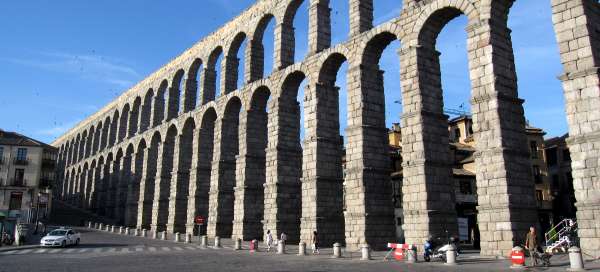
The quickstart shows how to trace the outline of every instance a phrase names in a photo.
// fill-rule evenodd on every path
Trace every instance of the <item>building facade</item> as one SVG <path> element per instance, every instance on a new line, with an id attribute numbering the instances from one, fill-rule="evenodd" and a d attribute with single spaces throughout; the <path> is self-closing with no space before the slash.
<path id="1" fill-rule="evenodd" d="M 4 230 L 10 233 L 14 232 L 17 223 L 34 223 L 48 219 L 52 202 L 53 186 L 56 181 L 56 163 L 58 150 L 51 146 L 17 133 L 0 130 L 0 213 L 4 214 Z"/>
<path id="2" fill-rule="evenodd" d="M 481 254 L 505 256 L 515 244 L 519 244 L 530 225 L 537 224 L 538 213 L 522 104 L 518 96 L 514 59 L 507 20 L 513 0 L 405 0 L 400 16 L 374 27 L 372 0 L 350 0 L 350 32 L 347 40 L 332 47 L 329 0 L 309 0 L 308 54 L 301 61 L 295 62 L 293 21 L 302 0 L 261 0 L 57 139 L 53 145 L 59 148 L 61 167 L 61 197 L 129 226 L 167 232 L 195 232 L 193 217 L 207 217 L 207 235 L 248 239 L 262 237 L 265 230 L 288 233 L 289 242 L 308 241 L 315 230 L 322 234 L 323 243 L 344 242 L 352 250 L 365 243 L 379 249 L 395 238 L 394 206 L 391 195 L 383 74 L 379 65 L 382 51 L 394 40 L 402 41 L 399 53 L 403 103 L 402 134 L 403 181 L 402 190 L 403 229 L 406 242 L 419 245 L 429 237 L 458 232 L 451 155 L 448 147 L 450 138 L 443 106 L 439 54 L 434 48 L 438 34 L 449 21 L 462 14 L 468 18 L 467 43 L 471 84 L 477 192 L 477 216 L 481 238 Z M 571 132 L 574 163 L 582 168 L 573 169 L 574 179 L 585 186 L 575 188 L 580 218 L 594 218 L 598 211 L 598 198 L 593 190 L 599 181 L 586 169 L 596 169 L 598 144 L 594 144 L 600 107 L 577 105 L 599 101 L 596 58 L 590 42 L 582 42 L 582 53 L 572 52 L 569 41 L 575 31 L 584 40 L 596 42 L 595 18 L 599 3 L 589 0 L 553 0 L 556 33 L 568 31 L 572 34 L 558 34 L 567 73 L 564 78 Z M 335 85 L 337 72 L 343 63 L 348 63 L 347 86 L 346 173 L 342 167 L 343 144 L 340 140 L 339 111 L 339 88 Z M 275 21 L 274 70 L 264 73 L 264 49 L 262 39 L 265 27 L 271 20 Z M 581 246 L 591 254 L 600 254 L 600 236 L 592 220 L 584 219 L 582 231 L 589 240 Z M 306 88 L 303 92 L 305 138 L 300 139 L 300 113 L 297 93 L 304 81 Z M 237 87 L 240 47 L 246 39 L 243 85 Z M 584 66 L 571 64 L 573 56 L 581 57 L 590 68 L 578 73 Z M 568 94 L 587 86 L 590 91 L 583 97 Z M 216 65 L 221 66 L 220 89 L 216 90 Z M 578 15 L 577 25 L 563 18 Z M 581 112 L 595 118 L 577 118 Z"/>
<path id="3" fill-rule="evenodd" d="M 552 185 L 552 194 L 554 198 L 553 205 L 553 210 L 556 217 L 556 221 L 567 218 L 576 218 L 576 209 L 575 204 L 576 202 L 571 164 L 571 157 L 569 149 L 567 145 L 568 134 L 558 137 L 551 138 L 546 140 L 544 149 L 547 160 L 548 170 L 548 176 Z"/>

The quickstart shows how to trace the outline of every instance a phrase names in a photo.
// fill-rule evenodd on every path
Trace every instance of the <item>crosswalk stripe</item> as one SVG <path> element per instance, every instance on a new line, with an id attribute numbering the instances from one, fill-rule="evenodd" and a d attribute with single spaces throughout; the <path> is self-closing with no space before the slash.
<path id="1" fill-rule="evenodd" d="M 50 253 L 57 253 L 63 250 L 61 249 L 53 249 L 47 252 Z"/>
<path id="2" fill-rule="evenodd" d="M 37 254 L 40 253 L 44 253 L 48 250 L 46 249 L 39 249 L 33 252 L 33 253 Z"/>
<path id="3" fill-rule="evenodd" d="M 67 249 L 63 252 L 66 253 L 70 253 L 75 251 L 77 249 L 72 248 L 71 249 Z"/>
<path id="4" fill-rule="evenodd" d="M 125 247 L 126 248 L 122 248 L 120 252 L 123 253 L 127 253 L 131 250 L 129 248 Z"/>
<path id="5" fill-rule="evenodd" d="M 186 249 L 190 250 L 194 250 L 197 248 L 189 246 L 184 248 L 186 248 Z"/>
<path id="6" fill-rule="evenodd" d="M 76 252 L 79 253 L 84 253 L 88 251 L 90 249 L 84 248 L 82 249 L 80 249 Z"/>
<path id="7" fill-rule="evenodd" d="M 20 250 L 15 252 L 15 254 L 26 254 L 31 252 L 35 249 L 26 249 L 24 250 Z"/>
<path id="8" fill-rule="evenodd" d="M 16 250 L 10 250 L 12 251 L 8 251 L 2 252 L 0 254 L 3 255 L 7 255 L 12 254 L 16 252 Z"/>
<path id="9" fill-rule="evenodd" d="M 178 251 L 182 251 L 184 249 L 180 247 L 174 247 L 172 248 Z"/>
<path id="10" fill-rule="evenodd" d="M 158 250 L 154 247 L 149 247 L 149 249 L 148 247 L 149 251 L 154 251 Z"/>
<path id="11" fill-rule="evenodd" d="M 99 253 L 102 252 L 103 249 L 101 248 L 96 248 L 92 251 L 95 253 Z"/>
<path id="12" fill-rule="evenodd" d="M 144 248 L 139 247 L 134 249 L 136 250 L 134 251 L 139 252 L 144 250 Z"/>
<path id="13" fill-rule="evenodd" d="M 166 251 L 170 251 L 172 250 L 168 247 L 162 247 L 161 250 Z"/>

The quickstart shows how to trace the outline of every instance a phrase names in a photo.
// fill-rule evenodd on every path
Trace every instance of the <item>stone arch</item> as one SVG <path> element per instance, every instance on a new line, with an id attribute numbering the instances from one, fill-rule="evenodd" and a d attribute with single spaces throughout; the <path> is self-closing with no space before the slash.
<path id="1" fill-rule="evenodd" d="M 92 155 L 96 155 L 101 144 L 101 140 L 103 129 L 103 122 L 101 121 L 97 124 L 93 142 L 92 145 Z"/>
<path id="2" fill-rule="evenodd" d="M 146 229 L 150 229 L 152 223 L 153 203 L 155 200 L 155 191 L 157 175 L 158 162 L 162 147 L 162 138 L 160 132 L 156 130 L 149 141 L 150 143 L 146 160 L 146 168 L 143 170 L 145 175 L 141 180 L 140 189 L 140 199 L 138 209 L 138 218 L 137 223 L 140 228 Z"/>
<path id="3" fill-rule="evenodd" d="M 217 46 L 210 54 L 208 58 L 207 66 L 204 71 L 203 80 L 204 86 L 203 84 L 201 99 L 201 105 L 204 105 L 211 101 L 214 101 L 217 93 L 216 85 L 217 87 L 217 82 L 216 66 L 219 59 L 223 54 L 223 46 Z"/>
<path id="4" fill-rule="evenodd" d="M 192 184 L 188 201 L 187 232 L 195 235 L 206 232 L 202 229 L 194 227 L 193 217 L 200 216 L 208 219 L 209 209 L 209 193 L 211 177 L 215 135 L 215 127 L 217 118 L 217 114 L 214 107 L 209 107 L 204 112 L 201 118 L 197 119 L 200 121 L 198 135 L 195 139 L 199 142 L 196 147 L 197 151 L 196 165 L 194 165 L 196 172 L 191 173 L 191 180 Z M 195 173 L 195 180 L 193 177 Z"/>
<path id="5" fill-rule="evenodd" d="M 79 207 L 85 208 L 86 190 L 88 183 L 89 166 L 88 162 L 85 162 L 81 171 L 80 172 L 79 182 L 77 188 L 77 198 L 76 202 Z"/>
<path id="6" fill-rule="evenodd" d="M 103 129 L 101 137 L 100 145 L 99 150 L 102 151 L 108 146 L 109 136 L 109 134 L 111 126 L 111 117 L 109 116 L 107 116 L 103 124 Z"/>
<path id="7" fill-rule="evenodd" d="M 183 102 L 182 104 L 183 108 L 183 112 L 187 113 L 191 111 L 196 108 L 196 101 L 198 96 L 198 92 L 199 80 L 197 79 L 201 72 L 202 67 L 203 63 L 200 58 L 196 58 L 192 63 L 189 68 L 187 74 L 187 78 L 185 84 L 185 88 Z"/>
<path id="8" fill-rule="evenodd" d="M 85 152 L 84 157 L 87 158 L 91 155 L 92 151 L 91 153 L 92 144 L 94 139 L 95 133 L 95 129 L 94 125 L 92 125 L 89 130 L 87 135 L 88 135 L 85 146 Z"/>
<path id="9" fill-rule="evenodd" d="M 113 147 L 117 138 L 117 134 L 119 119 L 119 110 L 115 110 L 114 114 L 113 115 L 112 122 L 110 126 L 110 129 L 108 143 L 107 147 L 109 148 Z"/>
<path id="10" fill-rule="evenodd" d="M 137 134 L 139 132 L 140 112 L 141 114 L 140 108 L 141 110 L 141 97 L 137 96 L 134 101 L 133 104 L 130 115 L 128 125 L 128 138 L 130 138 Z"/>
<path id="11" fill-rule="evenodd" d="M 152 111 L 154 92 L 152 88 L 151 88 L 146 91 L 146 92 L 144 96 L 143 103 L 140 116 L 140 122 L 139 120 L 140 125 L 139 130 L 140 132 L 144 132 L 150 127 L 152 115 Z"/>
<path id="12" fill-rule="evenodd" d="M 172 224 L 174 232 L 186 232 L 186 224 L 188 204 L 188 196 L 190 180 L 190 170 L 192 165 L 195 124 L 194 119 L 190 117 L 185 122 L 178 141 L 179 145 L 177 146 L 178 150 L 176 175 L 172 181 L 176 183 L 175 190 L 175 200 L 170 200 L 174 204 L 173 211 L 174 211 Z"/>
<path id="13" fill-rule="evenodd" d="M 179 115 L 180 111 L 180 101 L 181 85 L 183 82 L 183 78 L 186 72 L 182 69 L 179 69 L 174 75 L 169 89 L 168 94 L 169 99 L 168 100 L 167 121 L 175 118 Z"/>
<path id="14" fill-rule="evenodd" d="M 96 161 L 95 159 L 90 163 L 90 167 L 88 175 L 87 181 L 85 188 L 85 200 L 84 205 L 87 209 L 91 209 L 92 199 L 92 194 L 94 193 L 94 189 L 96 180 L 95 177 L 97 172 L 96 169 Z"/>
<path id="15" fill-rule="evenodd" d="M 299 8 L 304 1 L 310 1 L 308 0 L 291 0 L 288 4 L 285 10 L 281 24 L 279 28 L 278 39 L 276 39 L 275 52 L 276 50 L 275 57 L 279 59 L 278 64 L 274 62 L 274 67 L 277 67 L 277 69 L 282 69 L 288 66 L 293 64 L 296 52 L 295 43 L 296 38 L 295 35 L 295 29 L 293 23 L 294 19 Z"/>
<path id="16" fill-rule="evenodd" d="M 207 232 L 210 237 L 218 236 L 221 237 L 231 237 L 232 232 L 233 212 L 234 199 L 233 192 L 236 170 L 236 157 L 239 153 L 239 118 L 242 105 L 241 100 L 237 97 L 233 96 L 228 101 L 225 107 L 224 114 L 220 121 L 220 125 L 216 131 L 218 141 L 216 142 L 213 160 L 213 168 L 211 182 L 211 193 L 209 201 L 209 223 Z"/>
<path id="17" fill-rule="evenodd" d="M 103 173 L 98 193 L 98 207 L 99 207 L 98 211 L 101 216 L 105 216 L 109 214 L 108 206 L 109 196 L 109 190 L 111 179 L 111 170 L 113 165 L 114 157 L 112 152 L 109 152 L 106 156 L 105 164 L 104 164 L 102 172 Z"/>
<path id="18" fill-rule="evenodd" d="M 84 159 L 85 146 L 87 138 L 87 131 L 82 131 L 84 132 L 80 135 L 78 135 L 78 145 L 77 160 L 78 162 Z"/>
<path id="19" fill-rule="evenodd" d="M 326 84 L 332 86 L 334 85 L 336 80 L 337 72 L 343 63 L 347 61 L 347 57 L 343 54 L 338 52 L 334 52 L 328 56 L 321 66 L 318 76 L 318 82 L 322 84 Z"/>
<path id="20" fill-rule="evenodd" d="M 130 119 L 129 114 L 130 116 L 130 105 L 126 103 L 121 112 L 122 113 L 119 122 L 119 126 L 117 142 L 118 143 L 122 142 L 127 136 L 128 128 L 128 119 Z"/>
<path id="21" fill-rule="evenodd" d="M 254 30 L 246 52 L 246 59 L 248 59 L 247 68 L 245 71 L 246 75 L 247 82 L 251 82 L 255 81 L 264 77 L 265 57 L 263 39 L 265 31 L 268 25 L 272 21 L 277 19 L 271 14 L 269 13 L 264 15 L 259 21 Z"/>
<path id="22" fill-rule="evenodd" d="M 440 4 L 437 6 L 442 7 L 437 9 L 425 9 L 425 12 L 422 12 L 415 23 L 413 29 L 413 33 L 418 34 L 417 40 L 421 46 L 425 44 L 434 46 L 430 49 L 435 49 L 435 42 L 439 34 L 445 25 L 453 19 L 463 14 L 467 16 L 469 20 L 469 24 L 473 24 L 479 20 L 479 15 L 478 11 L 472 3 L 466 1 L 454 0 L 437 0 Z M 433 7 L 437 5 L 432 4 Z"/>
<path id="23" fill-rule="evenodd" d="M 155 127 L 159 125 L 164 121 L 165 117 L 165 94 L 167 90 L 168 86 L 168 82 L 167 80 L 163 80 L 160 84 L 159 88 L 157 90 L 153 103 L 153 111 L 152 115 L 153 117 L 152 126 Z"/>
<path id="24" fill-rule="evenodd" d="M 138 204 L 140 199 L 140 192 L 143 175 L 144 167 L 144 162 L 146 154 L 146 143 L 144 139 L 141 139 L 138 143 L 134 151 L 134 155 L 131 175 L 130 182 L 127 193 L 127 198 L 125 214 L 125 225 L 131 227 L 137 227 L 138 212 L 139 208 Z"/>
<path id="25" fill-rule="evenodd" d="M 225 95 L 237 89 L 238 89 L 239 63 L 240 61 L 237 56 L 239 52 L 241 46 L 246 39 L 246 33 L 240 31 L 233 39 L 230 44 L 227 50 L 227 54 L 225 56 L 223 65 L 221 83 L 221 95 Z"/>
<path id="26" fill-rule="evenodd" d="M 162 145 L 162 152 L 160 160 L 161 162 L 161 172 L 157 176 L 158 181 L 156 185 L 155 194 L 155 204 L 153 208 L 153 229 L 157 231 L 162 231 L 166 230 L 170 211 L 169 210 L 169 200 L 171 188 L 171 182 L 174 163 L 174 155 L 178 132 L 176 125 L 172 124 L 168 129 Z"/>
<path id="27" fill-rule="evenodd" d="M 122 171 L 121 167 L 123 163 L 124 157 L 124 150 L 120 147 L 115 151 L 116 153 L 110 174 L 110 181 L 108 191 L 108 202 L 107 206 L 108 210 L 107 216 L 115 219 L 119 224 L 121 220 L 119 212 L 120 196 L 120 188 L 122 181 Z"/>

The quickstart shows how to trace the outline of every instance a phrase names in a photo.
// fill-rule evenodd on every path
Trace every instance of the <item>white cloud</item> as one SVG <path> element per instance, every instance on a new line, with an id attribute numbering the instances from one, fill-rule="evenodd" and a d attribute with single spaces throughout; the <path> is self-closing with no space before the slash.
<path id="1" fill-rule="evenodd" d="M 67 123 L 57 124 L 55 122 L 55 125 L 51 127 L 37 131 L 37 134 L 47 136 L 57 137 L 65 133 L 70 129 L 80 122 L 80 120 L 73 120 L 75 121 L 65 122 Z"/>
<path id="2" fill-rule="evenodd" d="M 34 57 L 22 58 L 4 58 L 2 60 L 16 64 L 54 72 L 70 74 L 78 76 L 84 79 L 105 82 L 112 84 L 121 88 L 125 88 L 130 86 L 137 81 L 141 79 L 141 75 L 133 68 L 121 60 L 109 57 L 97 55 L 82 55 L 60 52 L 38 52 Z"/>

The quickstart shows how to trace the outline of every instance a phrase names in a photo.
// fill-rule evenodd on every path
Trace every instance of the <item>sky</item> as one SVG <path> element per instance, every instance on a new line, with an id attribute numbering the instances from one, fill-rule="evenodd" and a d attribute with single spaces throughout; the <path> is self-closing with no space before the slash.
<path id="1" fill-rule="evenodd" d="M 0 11 L 0 129 L 15 131 L 49 143 L 75 125 L 97 111 L 133 85 L 158 69 L 250 6 L 253 0 L 114 0 L 92 1 L 68 0 L 59 1 L 43 0 L 1 1 Z M 551 19 L 550 0 L 521 0 L 515 2 L 509 16 L 518 80 L 519 96 L 525 100 L 525 117 L 531 125 L 542 128 L 547 132 L 547 137 L 559 136 L 567 132 L 561 83 L 557 78 L 562 70 Z M 466 45 L 466 16 L 461 16 L 446 24 L 436 44 L 440 57 L 445 108 L 469 110 L 470 86 Z M 381 69 L 385 71 L 386 121 L 388 126 L 399 121 L 401 113 L 400 66 L 397 51 L 401 43 L 397 41 L 386 48 L 380 62 Z M 333 45 L 343 42 L 348 37 L 348 0 L 331 0 Z M 300 8 L 294 22 L 296 33 L 296 60 L 301 60 L 306 54 L 308 30 L 308 10 L 305 2 Z M 374 0 L 375 25 L 399 16 L 402 6 L 399 0 Z M 340 87 L 340 120 L 342 133 L 346 125 L 345 73 L 348 67 L 344 64 L 339 71 L 336 84 Z M 263 41 L 265 48 L 265 74 L 272 70 L 273 40 L 273 20 L 268 27 Z"/>

